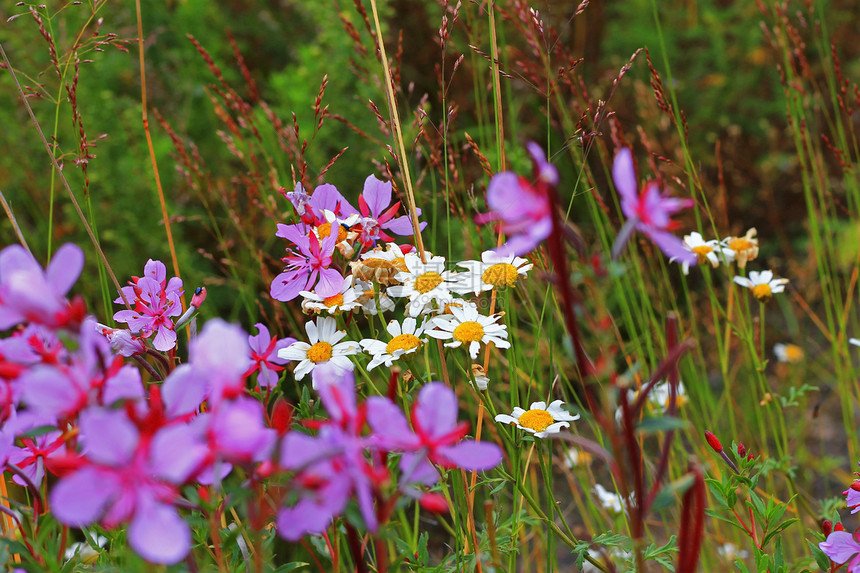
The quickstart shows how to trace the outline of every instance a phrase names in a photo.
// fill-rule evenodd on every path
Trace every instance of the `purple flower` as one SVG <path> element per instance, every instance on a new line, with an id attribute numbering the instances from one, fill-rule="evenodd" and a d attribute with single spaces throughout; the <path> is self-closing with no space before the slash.
<path id="1" fill-rule="evenodd" d="M 281 339 L 270 337 L 268 328 L 260 322 L 255 325 L 259 334 L 249 336 L 248 341 L 251 351 L 251 358 L 254 363 L 245 375 L 249 376 L 258 371 L 257 384 L 262 388 L 272 388 L 277 384 L 279 376 L 278 372 L 282 371 L 290 360 L 278 358 L 278 351 L 288 347 L 297 340 L 291 337 Z"/>
<path id="2" fill-rule="evenodd" d="M 365 247 L 372 247 L 378 239 L 389 243 L 395 239 L 384 231 L 387 230 L 397 235 L 406 236 L 413 235 L 414 231 L 410 217 L 406 215 L 397 218 L 393 218 L 402 203 L 398 201 L 391 206 L 392 186 L 391 182 L 384 182 L 371 175 L 365 180 L 363 191 L 358 200 L 360 211 L 362 217 L 358 239 Z M 418 228 L 422 230 L 426 227 L 427 223 L 423 221 Z M 421 216 L 421 210 L 417 208 L 417 214 Z"/>
<path id="3" fill-rule="evenodd" d="M 819 543 L 819 547 L 833 563 L 842 564 L 849 562 L 845 573 L 855 573 L 860 571 L 860 543 L 857 538 L 858 529 L 853 536 L 845 531 L 833 531 L 824 542 Z"/>
<path id="4" fill-rule="evenodd" d="M 294 541 L 309 533 L 322 533 L 331 521 L 343 511 L 350 497 L 354 493 L 368 529 L 375 532 L 378 526 L 373 501 L 373 486 L 384 480 L 387 473 L 384 467 L 375 468 L 367 461 L 366 450 L 371 445 L 368 437 L 361 436 L 364 422 L 356 403 L 353 372 L 339 373 L 331 367 L 328 372 L 331 382 L 318 386 L 320 397 L 331 419 L 330 423 L 323 425 L 315 438 L 298 432 L 289 432 L 281 442 L 280 463 L 285 469 L 297 471 L 294 486 L 301 488 L 299 501 L 291 507 L 285 507 L 280 510 L 277 521 L 279 534 L 286 539 Z"/>
<path id="5" fill-rule="evenodd" d="M 490 212 L 476 217 L 476 222 L 483 223 L 496 220 L 501 220 L 501 231 L 508 236 L 508 241 L 495 252 L 504 255 L 522 255 L 531 251 L 542 241 L 548 237 L 552 230 L 551 206 L 548 189 L 557 187 L 559 180 L 557 169 L 546 161 L 546 157 L 541 148 L 534 142 L 529 142 L 527 148 L 532 157 L 534 178 L 532 182 L 512 172 L 504 172 L 494 175 L 490 181 L 487 191 L 487 202 Z"/>
<path id="6" fill-rule="evenodd" d="M 21 388 L 22 398 L 31 410 L 56 418 L 71 417 L 90 404 L 110 405 L 121 399 L 138 399 L 143 397 L 144 391 L 139 370 L 131 365 L 124 365 L 122 358 L 112 354 L 107 340 L 96 331 L 95 322 L 89 318 L 81 327 L 78 342 L 78 349 L 62 362 L 54 364 L 43 363 L 33 367 L 20 376 L 18 383 Z"/>
<path id="7" fill-rule="evenodd" d="M 683 241 L 670 232 L 678 227 L 678 223 L 671 220 L 671 216 L 682 209 L 694 206 L 693 199 L 682 199 L 670 197 L 661 192 L 656 182 L 647 182 L 640 193 L 630 148 L 624 146 L 616 154 L 613 165 L 612 174 L 615 185 L 621 197 L 621 208 L 628 221 L 618 236 L 612 250 L 615 257 L 620 252 L 634 228 L 645 234 L 665 254 L 672 259 L 683 264 L 692 265 L 697 264 L 697 255 L 684 247 Z"/>
<path id="8" fill-rule="evenodd" d="M 101 333 L 106 338 L 110 344 L 112 351 L 124 357 L 129 357 L 145 353 L 146 347 L 142 340 L 139 336 L 134 336 L 129 329 L 115 329 L 99 323 L 95 325 L 97 331 Z"/>
<path id="9" fill-rule="evenodd" d="M 189 361 L 173 370 L 164 382 L 162 389 L 165 405 L 170 416 L 176 417 L 196 412 L 201 403 L 208 399 L 213 407 L 223 399 L 228 399 L 241 395 L 245 389 L 245 375 L 251 364 L 247 334 L 239 327 L 214 318 L 206 323 L 200 335 L 189 342 Z"/>
<path id="10" fill-rule="evenodd" d="M 466 470 L 483 471 L 495 467 L 502 460 L 502 452 L 496 444 L 463 439 L 469 429 L 468 422 L 456 422 L 459 409 L 455 393 L 441 382 L 432 382 L 421 389 L 412 411 L 413 433 L 400 409 L 385 397 L 372 397 L 367 400 L 367 420 L 374 433 L 376 442 L 382 449 L 407 451 L 400 460 L 401 485 L 415 482 L 430 486 L 438 480 L 438 474 L 431 462 L 447 468 L 459 467 Z"/>
<path id="11" fill-rule="evenodd" d="M 65 297 L 83 269 L 84 255 L 80 248 L 72 244 L 66 244 L 59 248 L 45 271 L 31 254 L 19 245 L 11 245 L 0 251 L 0 330 L 5 330 L 22 322 L 34 322 L 52 328 L 62 327 L 74 320 L 83 318 L 82 306 L 78 305 L 71 305 Z"/>
<path id="12" fill-rule="evenodd" d="M 309 291 L 315 288 L 318 295 L 325 297 L 337 294 L 344 278 L 337 270 L 330 268 L 337 239 L 337 233 L 331 233 L 320 241 L 314 232 L 304 236 L 295 226 L 278 225 L 277 235 L 289 239 L 297 249 L 287 251 L 289 255 L 281 260 L 286 263 L 286 269 L 273 280 L 270 289 L 270 295 L 276 300 L 287 302 L 297 297 L 301 291 Z"/>
<path id="13" fill-rule="evenodd" d="M 17 466 L 35 485 L 39 486 L 44 478 L 46 459 L 65 454 L 65 439 L 62 432 L 58 429 L 46 429 L 56 427 L 56 419 L 49 416 L 40 415 L 27 412 L 9 419 L 3 428 L 3 437 L 20 436 L 41 427 L 46 430 L 38 435 L 30 437 L 23 437 L 19 439 L 21 446 L 10 445 L 6 452 L 8 462 Z M 26 482 L 19 476 L 15 475 L 12 480 L 19 485 L 26 486 Z"/>
<path id="14" fill-rule="evenodd" d="M 340 193 L 334 185 L 328 184 L 319 185 L 309 197 L 301 184 L 297 183 L 294 191 L 285 193 L 286 198 L 290 201 L 305 224 L 316 226 L 327 222 L 324 215 L 324 211 L 330 211 L 340 218 L 345 218 L 358 212 Z"/>
<path id="15" fill-rule="evenodd" d="M 63 524 L 75 527 L 82 527 L 98 521 L 107 529 L 128 521 L 128 540 L 133 550 L 147 560 L 158 564 L 174 564 L 184 558 L 191 546 L 191 530 L 172 505 L 179 495 L 174 485 L 167 483 L 160 474 L 166 469 L 152 463 L 151 448 L 153 441 L 141 433 L 136 423 L 128 418 L 124 410 L 89 409 L 81 413 L 79 428 L 85 455 L 81 460 L 79 468 L 59 481 L 51 491 L 50 500 L 54 516 Z"/>

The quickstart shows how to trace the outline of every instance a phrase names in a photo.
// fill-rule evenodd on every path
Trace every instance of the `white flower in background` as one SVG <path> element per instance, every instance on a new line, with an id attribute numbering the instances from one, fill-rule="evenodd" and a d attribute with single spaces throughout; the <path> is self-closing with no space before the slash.
<path id="1" fill-rule="evenodd" d="M 773 348 L 774 355 L 776 356 L 778 361 L 786 363 L 796 363 L 800 362 L 805 358 L 805 354 L 802 348 L 797 345 L 789 343 L 776 343 Z"/>
<path id="2" fill-rule="evenodd" d="M 570 427 L 569 421 L 579 420 L 580 415 L 572 415 L 562 407 L 564 403 L 560 400 L 555 400 L 548 406 L 542 401 L 532 403 L 529 410 L 525 410 L 519 407 L 514 408 L 511 415 L 499 414 L 494 418 L 496 422 L 515 425 L 519 428 L 533 434 L 537 438 L 544 438 L 551 434 L 558 433 L 564 427 Z"/>
<path id="3" fill-rule="evenodd" d="M 590 465 L 593 460 L 592 454 L 586 451 L 575 448 L 570 448 L 566 453 L 564 457 L 564 463 L 566 467 L 571 468 Z"/>
<path id="4" fill-rule="evenodd" d="M 319 365 L 329 363 L 339 372 L 353 370 L 354 366 L 348 356 L 357 354 L 360 350 L 359 344 L 352 341 L 339 342 L 346 336 L 346 332 L 337 330 L 337 323 L 335 319 L 330 317 L 318 317 L 315 321 L 306 323 L 305 328 L 310 342 L 296 341 L 288 347 L 278 351 L 278 358 L 299 362 L 294 371 L 295 380 L 300 380 Z"/>
<path id="5" fill-rule="evenodd" d="M 322 297 L 313 292 L 307 291 L 300 291 L 299 295 L 303 296 L 302 309 L 306 314 L 319 314 L 325 312 L 329 314 L 339 314 L 343 312 L 347 312 L 363 306 L 358 301 L 360 293 L 354 288 L 350 286 L 350 279 L 345 279 L 341 287 L 340 292 L 328 297 Z"/>
<path id="6" fill-rule="evenodd" d="M 625 511 L 624 499 L 620 494 L 607 491 L 601 484 L 595 484 L 593 491 L 598 498 L 601 505 L 613 513 L 619 514 Z"/>
<path id="7" fill-rule="evenodd" d="M 773 273 L 769 270 L 760 272 L 751 271 L 748 277 L 734 276 L 734 282 L 751 290 L 755 298 L 761 302 L 767 302 L 772 298 L 773 294 L 783 292 L 786 285 L 790 279 L 777 279 L 773 278 Z"/>
<path id="8" fill-rule="evenodd" d="M 744 269 L 748 261 L 755 259 L 759 253 L 758 240 L 756 237 L 757 230 L 751 227 L 743 237 L 729 237 L 723 240 L 722 244 L 732 251 L 739 268 Z"/>
<path id="9" fill-rule="evenodd" d="M 735 252 L 731 249 L 723 245 L 719 240 L 715 239 L 705 241 L 702 235 L 697 232 L 693 232 L 683 238 L 684 247 L 697 255 L 699 264 L 709 263 L 712 267 L 716 268 L 722 262 L 728 263 L 734 260 Z M 689 273 L 689 263 L 682 263 L 682 270 L 685 275 Z"/>
<path id="10" fill-rule="evenodd" d="M 851 337 L 849 340 L 849 344 L 856 346 L 860 346 L 860 339 Z"/>
<path id="11" fill-rule="evenodd" d="M 390 296 L 410 299 L 407 308 L 409 316 L 416 317 L 428 311 L 434 310 L 434 303 L 436 308 L 442 308 L 454 299 L 451 289 L 457 285 L 455 274 L 445 270 L 445 257 L 426 255 L 426 262 L 422 262 L 418 255 L 410 253 L 405 258 L 406 272 L 397 274 L 395 278 L 401 284 L 389 287 L 387 292 Z"/>
<path id="12" fill-rule="evenodd" d="M 495 323 L 500 318 L 500 314 L 489 317 L 479 314 L 476 307 L 473 305 L 460 307 L 448 306 L 452 316 L 443 318 L 440 316 L 434 317 L 433 322 L 435 329 L 426 331 L 426 335 L 439 339 L 451 339 L 451 342 L 444 343 L 446 347 L 458 347 L 462 345 L 466 346 L 473 360 L 477 358 L 481 344 L 493 343 L 497 348 L 509 348 L 510 344 L 506 339 L 508 334 L 505 325 Z"/>
<path id="13" fill-rule="evenodd" d="M 495 289 L 501 289 L 514 286 L 519 278 L 527 276 L 528 271 L 532 269 L 534 265 L 530 263 L 524 258 L 513 255 L 500 255 L 491 250 L 482 253 L 480 261 L 470 260 L 457 263 L 461 267 L 468 269 L 468 272 L 457 274 L 458 282 L 456 290 L 461 293 L 473 292 L 477 296 L 480 292 Z"/>
<path id="14" fill-rule="evenodd" d="M 364 351 L 374 356 L 367 366 L 368 371 L 382 364 L 389 367 L 403 355 L 415 353 L 427 340 L 420 338 L 423 333 L 424 325 L 418 326 L 416 320 L 410 316 L 403 320 L 402 325 L 395 320 L 389 322 L 386 330 L 393 337 L 387 343 L 379 340 L 371 339 L 364 339 L 359 342 Z"/>
<path id="15" fill-rule="evenodd" d="M 749 556 L 749 552 L 740 548 L 736 545 L 727 541 L 717 548 L 718 554 L 730 562 L 733 562 L 737 559 L 745 559 Z"/>
<path id="16" fill-rule="evenodd" d="M 669 407 L 670 393 L 670 385 L 668 381 L 663 381 L 657 383 L 652 389 L 648 397 L 648 402 L 664 411 Z M 676 406 L 680 407 L 687 403 L 687 394 L 683 382 L 679 381 L 676 394 Z"/>
<path id="17" fill-rule="evenodd" d="M 379 290 L 378 295 L 375 294 L 373 283 L 359 280 L 353 277 L 354 283 L 353 287 L 358 296 L 357 301 L 360 305 L 364 314 L 377 315 L 381 307 L 382 312 L 389 312 L 395 309 L 395 302 L 389 297 L 381 286 L 378 286 Z M 378 297 L 378 305 L 377 302 L 377 295 Z"/>

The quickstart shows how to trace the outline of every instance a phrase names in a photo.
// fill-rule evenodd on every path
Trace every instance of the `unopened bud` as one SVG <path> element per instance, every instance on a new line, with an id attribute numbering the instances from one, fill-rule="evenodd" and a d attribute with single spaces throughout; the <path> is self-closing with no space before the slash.
<path id="1" fill-rule="evenodd" d="M 856 491 L 860 491 L 860 481 L 855 480 L 850 486 L 850 489 L 852 489 Z"/>
<path id="2" fill-rule="evenodd" d="M 723 451 L 723 447 L 717 437 L 713 433 L 709 431 L 705 431 L 705 436 L 708 443 L 716 453 L 720 453 Z"/>
<path id="3" fill-rule="evenodd" d="M 421 498 L 419 502 L 422 508 L 433 513 L 441 514 L 450 512 L 447 501 L 443 495 L 436 493 L 425 493 Z"/>
<path id="4" fill-rule="evenodd" d="M 193 296 L 190 304 L 196 308 L 200 308 L 204 302 L 207 296 L 207 292 L 205 287 L 197 287 Z"/>
<path id="5" fill-rule="evenodd" d="M 746 448 L 743 443 L 739 443 L 737 447 L 738 454 L 741 458 L 745 457 L 747 453 Z"/>
<path id="6" fill-rule="evenodd" d="M 755 456 L 751 453 L 749 453 L 748 457 L 747 455 L 747 460 L 749 461 L 753 461 L 755 458 Z"/>
<path id="7" fill-rule="evenodd" d="M 292 407 L 287 401 L 280 397 L 276 401 L 272 412 L 271 421 L 272 428 L 275 429 L 280 436 L 285 435 L 289 429 L 292 421 Z"/>
<path id="8" fill-rule="evenodd" d="M 822 531 L 826 538 L 832 532 L 833 528 L 831 521 L 827 520 L 824 520 L 821 525 Z"/>
<path id="9" fill-rule="evenodd" d="M 844 531 L 844 527 L 841 523 L 837 523 L 833 528 L 834 531 Z"/>

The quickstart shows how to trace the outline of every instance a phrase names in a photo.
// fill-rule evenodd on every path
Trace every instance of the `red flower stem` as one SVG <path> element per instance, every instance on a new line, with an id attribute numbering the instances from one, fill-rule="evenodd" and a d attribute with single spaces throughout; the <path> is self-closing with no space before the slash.
<path id="1" fill-rule="evenodd" d="M 367 567 L 364 561 L 363 554 L 362 545 L 359 539 L 358 534 L 354 527 L 346 521 L 344 519 L 344 524 L 347 534 L 347 540 L 356 568 L 356 573 L 368 573 Z"/>
<path id="2" fill-rule="evenodd" d="M 321 573 L 326 573 L 326 569 L 322 565 L 318 558 L 316 556 L 312 548 L 305 539 L 301 539 L 300 543 L 310 556 L 315 563 L 320 572 Z M 327 531 L 324 535 L 328 543 L 328 534 Z M 329 542 L 329 548 L 331 545 Z"/>
<path id="3" fill-rule="evenodd" d="M 750 506 L 748 507 L 750 519 L 750 524 L 752 532 L 752 537 L 754 544 L 757 548 L 761 549 L 758 542 L 756 532 L 756 528 L 755 519 L 752 507 Z"/>
<path id="4" fill-rule="evenodd" d="M 733 509 L 732 508 L 733 513 L 742 527 L 748 534 L 751 538 L 755 539 L 755 535 L 747 526 L 745 522 L 737 512 Z"/>

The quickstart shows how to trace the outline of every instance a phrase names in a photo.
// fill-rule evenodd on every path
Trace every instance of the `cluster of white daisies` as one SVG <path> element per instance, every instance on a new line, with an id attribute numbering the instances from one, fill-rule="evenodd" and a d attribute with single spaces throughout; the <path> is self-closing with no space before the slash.
<path id="1" fill-rule="evenodd" d="M 364 353 L 370 355 L 368 371 L 381 365 L 389 367 L 402 357 L 416 352 L 431 338 L 445 340 L 445 347 L 465 347 L 472 359 L 476 359 L 482 345 L 493 344 L 498 348 L 510 348 L 506 326 L 499 322 L 501 314 L 483 315 L 476 304 L 465 296 L 514 286 L 534 266 L 522 257 L 498 255 L 493 251 L 484 251 L 480 261 L 472 260 L 456 263 L 466 271 L 457 272 L 446 269 L 446 258 L 425 251 L 423 258 L 416 252 L 406 252 L 395 243 L 388 243 L 387 248 L 377 248 L 360 255 L 358 260 L 350 263 L 351 271 L 337 294 L 324 298 L 312 292 L 302 291 L 304 313 L 318 315 L 315 319 L 306 323 L 307 341 L 298 341 L 278 352 L 278 358 L 298 362 L 293 373 L 299 381 L 321 364 L 329 364 L 339 371 L 352 370 L 354 365 L 349 357 Z M 344 340 L 348 333 L 338 329 L 336 315 L 357 312 L 374 315 L 392 311 L 396 308 L 395 299 L 406 300 L 406 316 L 402 321 L 389 320 L 384 339 L 366 338 L 358 341 Z M 481 389 L 485 388 L 486 378 L 477 371 L 476 381 Z"/>
<path id="2" fill-rule="evenodd" d="M 756 228 L 750 228 L 744 236 L 737 237 L 733 236 L 723 239 L 713 239 L 706 241 L 700 233 L 694 232 L 684 237 L 684 247 L 697 255 L 699 264 L 709 263 L 712 267 L 716 268 L 722 263 L 728 265 L 736 261 L 738 269 L 744 270 L 748 262 L 754 259 L 758 256 L 759 249 Z M 766 302 L 771 299 L 774 294 L 783 292 L 788 279 L 777 279 L 771 270 L 763 271 L 750 271 L 749 276 L 734 276 L 733 281 L 738 284 L 751 290 L 754 297 L 761 302 Z M 685 275 L 689 272 L 689 266 L 683 263 L 683 271 Z"/>

